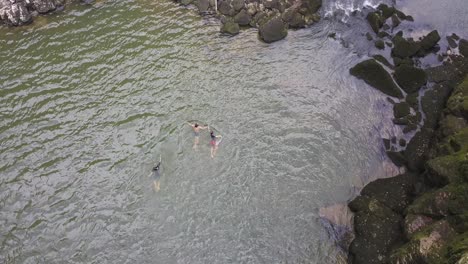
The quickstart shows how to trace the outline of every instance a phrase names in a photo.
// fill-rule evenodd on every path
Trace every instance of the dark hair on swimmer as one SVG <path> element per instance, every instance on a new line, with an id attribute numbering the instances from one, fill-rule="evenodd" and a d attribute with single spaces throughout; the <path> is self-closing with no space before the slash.
<path id="1" fill-rule="evenodd" d="M 194 125 L 194 127 L 198 127 L 199 126 L 196 122 Z"/>

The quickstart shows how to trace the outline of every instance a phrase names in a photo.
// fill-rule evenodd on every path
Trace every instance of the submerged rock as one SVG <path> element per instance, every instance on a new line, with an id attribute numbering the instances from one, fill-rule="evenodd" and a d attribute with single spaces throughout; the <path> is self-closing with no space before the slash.
<path id="1" fill-rule="evenodd" d="M 238 23 L 241 26 L 245 26 L 249 25 L 249 24 L 252 19 L 252 18 L 245 9 L 242 9 L 234 18 L 234 22 Z"/>
<path id="2" fill-rule="evenodd" d="M 287 35 L 287 27 L 285 23 L 283 21 L 280 16 L 276 16 L 269 19 L 261 25 L 259 27 L 259 34 L 261 39 L 267 43 L 269 43 L 280 40 L 286 37 Z"/>
<path id="3" fill-rule="evenodd" d="M 408 167 L 411 171 L 418 172 L 424 170 L 424 163 L 427 158 L 426 154 L 429 149 L 433 136 L 433 130 L 424 127 L 419 131 L 418 131 L 410 141 L 407 146 L 404 152 L 404 156 L 408 163 Z"/>
<path id="4" fill-rule="evenodd" d="M 229 20 L 222 24 L 220 31 L 223 33 L 226 33 L 231 35 L 235 35 L 239 33 L 240 29 L 239 24 L 236 23 L 230 20 Z"/>
<path id="5" fill-rule="evenodd" d="M 403 98 L 403 95 L 401 91 L 395 84 L 389 73 L 378 63 L 374 59 L 370 59 L 359 63 L 350 69 L 350 73 L 354 76 L 365 81 L 368 84 L 373 87 L 390 96 L 401 98 Z"/>
<path id="6" fill-rule="evenodd" d="M 373 31 L 377 34 L 382 27 L 384 23 L 384 19 L 382 18 L 378 12 L 370 12 L 367 16 L 366 18 L 370 25 Z"/>
<path id="7" fill-rule="evenodd" d="M 468 41 L 464 39 L 461 39 L 459 42 L 459 47 L 460 55 L 461 53 L 464 57 L 468 57 Z"/>
<path id="8" fill-rule="evenodd" d="M 428 51 L 434 47 L 440 40 L 441 39 L 439 34 L 437 30 L 434 30 L 424 37 L 421 41 L 421 47 L 426 51 Z"/>
<path id="9" fill-rule="evenodd" d="M 413 93 L 418 91 L 422 86 L 426 84 L 427 78 L 425 71 L 421 69 L 408 65 L 403 64 L 395 68 L 395 74 L 394 72 L 396 82 L 400 85 L 403 90 L 408 93 Z"/>

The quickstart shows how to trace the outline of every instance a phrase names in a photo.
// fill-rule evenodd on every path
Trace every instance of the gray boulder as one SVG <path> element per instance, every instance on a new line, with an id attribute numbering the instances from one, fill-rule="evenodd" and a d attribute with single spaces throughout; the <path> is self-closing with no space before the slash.
<path id="1" fill-rule="evenodd" d="M 239 24 L 241 26 L 245 26 L 249 25 L 249 24 L 252 19 L 252 18 L 249 14 L 245 9 L 242 9 L 234 18 L 234 22 Z"/>
<path id="2" fill-rule="evenodd" d="M 271 43 L 282 39 L 286 37 L 287 35 L 287 27 L 285 23 L 283 21 L 280 16 L 274 16 L 266 21 L 262 24 L 260 25 L 259 30 L 259 34 L 261 39 L 267 43 Z"/>
<path id="3" fill-rule="evenodd" d="M 238 12 L 239 11 L 244 8 L 245 4 L 244 0 L 232 0 L 231 4 L 234 10 Z"/>
<path id="4" fill-rule="evenodd" d="M 196 5 L 197 5 L 199 12 L 202 13 L 207 12 L 209 8 L 210 4 L 209 0 L 198 0 Z"/>
<path id="5" fill-rule="evenodd" d="M 235 35 L 239 33 L 240 29 L 239 24 L 236 23 L 230 20 L 229 20 L 222 24 L 220 31 L 223 33 L 226 33 L 231 35 Z"/>

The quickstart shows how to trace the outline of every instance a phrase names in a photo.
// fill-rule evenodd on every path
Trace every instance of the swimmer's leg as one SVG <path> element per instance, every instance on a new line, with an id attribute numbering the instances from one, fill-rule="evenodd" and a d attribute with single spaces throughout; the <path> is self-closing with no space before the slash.
<path id="1" fill-rule="evenodd" d="M 153 181 L 153 186 L 154 184 L 153 188 L 154 186 L 154 191 L 158 192 L 160 189 L 160 182 L 158 180 L 154 180 L 156 181 Z"/>
<path id="2" fill-rule="evenodd" d="M 197 136 L 195 136 L 194 141 L 193 149 L 197 149 L 199 142 L 199 137 Z"/>

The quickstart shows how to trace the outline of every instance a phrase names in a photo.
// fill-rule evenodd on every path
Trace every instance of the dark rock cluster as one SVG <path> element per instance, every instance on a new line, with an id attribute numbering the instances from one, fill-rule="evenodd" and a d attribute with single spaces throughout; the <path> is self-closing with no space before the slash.
<path id="1" fill-rule="evenodd" d="M 32 22 L 33 17 L 37 16 L 39 14 L 44 14 L 62 8 L 65 3 L 65 0 L 0 0 L 0 21 L 8 25 L 15 26 L 23 25 Z"/>
<path id="2" fill-rule="evenodd" d="M 350 244 L 349 253 L 351 263 L 395 263 L 461 264 L 468 263 L 468 41 L 461 39 L 454 34 L 446 37 L 450 50 L 439 55 L 440 60 L 444 60 L 442 65 L 424 69 L 418 67 L 418 59 L 430 53 L 439 51 L 438 42 L 442 39 L 436 30 L 417 40 L 403 37 L 403 33 L 399 32 L 394 35 L 381 30 L 397 27 L 404 20 L 412 21 L 413 19 L 392 7 L 380 5 L 377 10 L 368 14 L 367 19 L 375 37 L 370 32 L 366 36 L 368 40 L 388 38 L 392 45 L 391 56 L 393 60 L 393 66 L 381 55 L 377 55 L 356 65 L 350 69 L 350 73 L 370 85 L 395 99 L 389 99 L 393 106 L 395 124 L 404 126 L 404 133 L 418 129 L 408 144 L 403 138 L 384 139 L 384 144 L 389 158 L 398 166 L 406 166 L 407 172 L 392 178 L 376 180 L 365 186 L 360 195 L 349 203 L 349 207 L 355 214 L 354 222 L 355 240 Z M 460 55 L 456 55 L 449 51 L 458 47 Z M 421 87 L 425 89 L 424 94 L 419 93 Z M 406 147 L 402 152 L 397 150 Z"/>
<path id="3" fill-rule="evenodd" d="M 285 38 L 289 28 L 297 29 L 306 27 L 320 20 L 318 11 L 322 4 L 322 0 L 177 0 L 180 4 L 185 5 L 193 4 L 197 7 L 200 14 L 215 13 L 221 16 L 221 32 L 233 35 L 238 34 L 242 27 L 253 27 L 258 28 L 259 36 L 265 42 L 270 43 Z"/>

